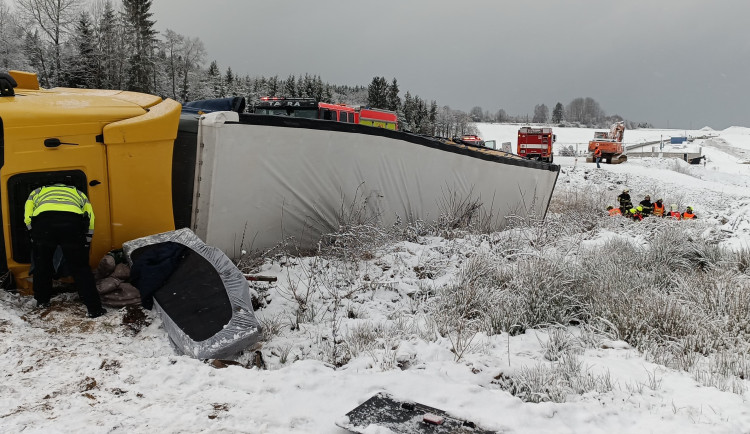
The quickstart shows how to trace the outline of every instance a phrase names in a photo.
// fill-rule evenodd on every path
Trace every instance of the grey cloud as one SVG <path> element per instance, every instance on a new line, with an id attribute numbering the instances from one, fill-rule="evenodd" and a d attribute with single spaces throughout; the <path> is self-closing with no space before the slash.
<path id="1" fill-rule="evenodd" d="M 697 128 L 707 125 L 717 129 L 735 125 L 750 125 L 748 78 L 750 74 L 750 41 L 747 30 L 750 3 L 745 0 L 634 0 L 615 2 L 596 0 L 537 0 L 515 1 L 485 0 L 382 0 L 374 3 L 331 0 L 306 1 L 190 0 L 157 0 L 152 7 L 159 30 L 169 29 L 204 40 L 211 60 L 216 59 L 222 69 L 231 66 L 237 73 L 255 75 L 320 74 L 324 81 L 342 84 L 369 84 L 373 76 L 397 77 L 402 90 L 466 111 L 477 105 L 494 112 L 501 107 L 511 114 L 532 114 L 535 104 L 567 103 L 575 97 L 590 96 L 597 100 L 608 114 L 616 113 L 634 121 L 648 121 L 660 127 Z"/>

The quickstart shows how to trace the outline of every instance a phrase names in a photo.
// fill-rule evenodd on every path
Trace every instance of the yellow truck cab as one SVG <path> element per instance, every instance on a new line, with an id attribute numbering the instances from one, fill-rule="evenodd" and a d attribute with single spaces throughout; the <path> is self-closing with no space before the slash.
<path id="1" fill-rule="evenodd" d="M 2 237 L 0 259 L 0 268 L 6 268 L 12 273 L 19 288 L 29 288 L 30 246 L 23 219 L 24 204 L 30 192 L 37 187 L 56 182 L 70 183 L 87 194 L 94 208 L 96 226 L 90 254 L 92 266 L 110 250 L 120 247 L 125 240 L 175 229 L 172 205 L 172 153 L 182 106 L 175 101 L 145 94 L 114 90 L 96 90 L 61 88 L 41 89 L 35 74 L 15 71 L 0 74 L 0 189 Z"/>

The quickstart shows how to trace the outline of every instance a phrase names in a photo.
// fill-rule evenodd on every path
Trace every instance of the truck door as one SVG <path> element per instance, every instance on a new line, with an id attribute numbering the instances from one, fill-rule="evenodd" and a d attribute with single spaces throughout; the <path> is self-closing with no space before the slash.
<path id="1" fill-rule="evenodd" d="M 30 246 L 23 218 L 25 202 L 30 192 L 41 186 L 59 182 L 73 185 L 86 194 L 93 206 L 95 217 L 95 233 L 91 248 L 91 263 L 95 264 L 111 247 L 111 233 L 106 152 L 101 133 L 101 126 L 89 123 L 67 124 L 21 126 L 7 131 L 4 140 L 4 163 L 0 172 L 0 195 L 2 199 L 2 214 L 4 220 L 5 248 L 11 250 L 7 256 L 8 266 L 16 277 L 29 267 L 30 259 Z M 26 286 L 19 281 L 20 286 Z"/>

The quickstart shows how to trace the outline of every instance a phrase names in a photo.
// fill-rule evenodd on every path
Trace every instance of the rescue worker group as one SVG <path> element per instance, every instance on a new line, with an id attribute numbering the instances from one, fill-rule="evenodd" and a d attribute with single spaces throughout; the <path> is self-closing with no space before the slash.
<path id="1" fill-rule="evenodd" d="M 665 210 L 665 207 L 661 198 L 652 203 L 650 195 L 645 195 L 644 199 L 636 206 L 633 205 L 630 195 L 630 190 L 627 188 L 617 197 L 620 207 L 607 206 L 607 210 L 610 216 L 617 216 L 619 215 L 633 219 L 635 221 L 642 221 L 644 217 L 650 216 L 671 218 L 677 220 L 688 220 L 697 218 L 691 206 L 687 206 L 685 212 L 679 212 L 677 204 L 671 204 L 669 211 Z"/>

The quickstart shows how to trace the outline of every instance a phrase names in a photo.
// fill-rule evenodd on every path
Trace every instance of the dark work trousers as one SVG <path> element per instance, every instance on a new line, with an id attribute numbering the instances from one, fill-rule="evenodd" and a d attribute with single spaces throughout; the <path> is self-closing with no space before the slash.
<path id="1" fill-rule="evenodd" d="M 86 244 L 86 237 L 87 229 L 83 217 L 77 214 L 68 212 L 48 211 L 40 214 L 32 219 L 31 237 L 34 262 L 33 285 L 34 297 L 40 303 L 49 302 L 52 294 L 53 258 L 56 247 L 60 246 L 80 297 L 90 313 L 100 311 L 102 307 L 101 302 L 89 264 L 89 254 Z"/>

